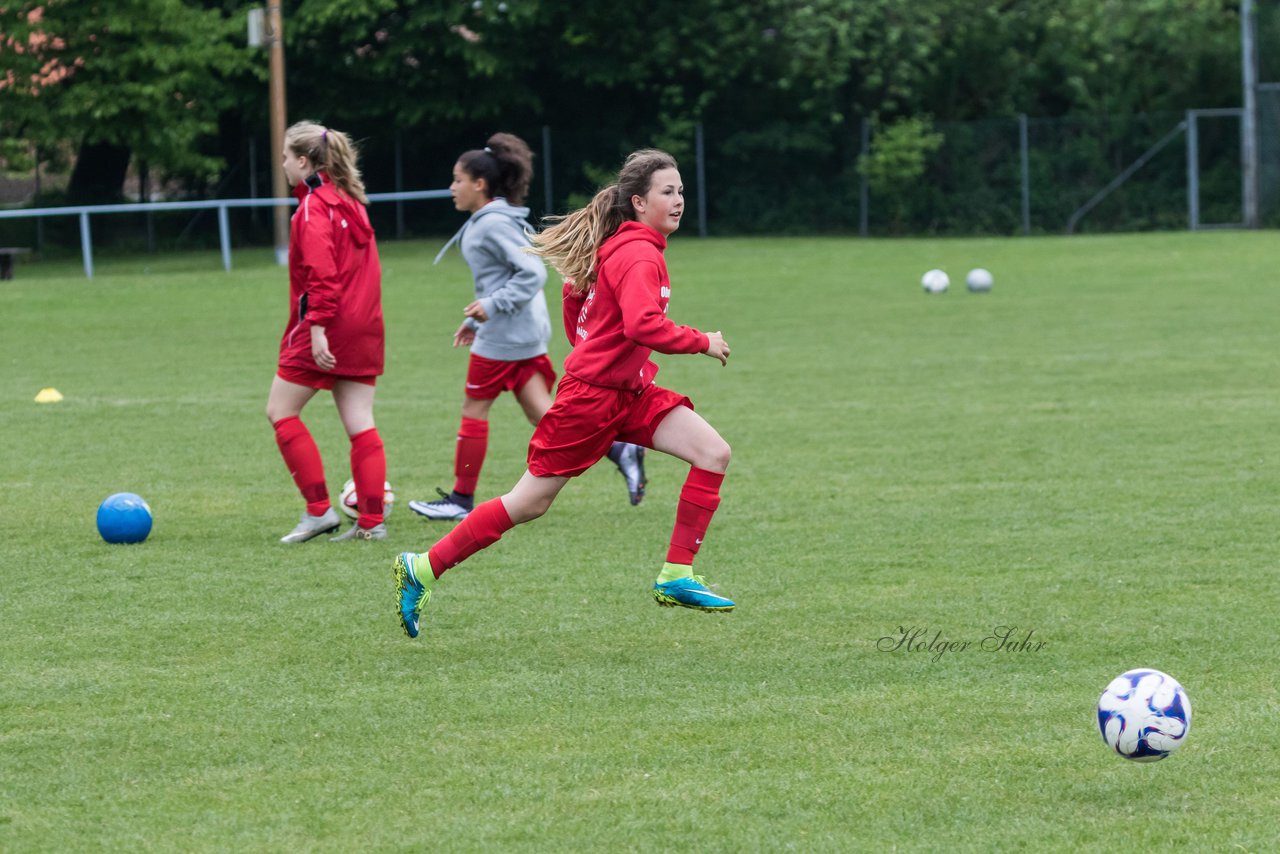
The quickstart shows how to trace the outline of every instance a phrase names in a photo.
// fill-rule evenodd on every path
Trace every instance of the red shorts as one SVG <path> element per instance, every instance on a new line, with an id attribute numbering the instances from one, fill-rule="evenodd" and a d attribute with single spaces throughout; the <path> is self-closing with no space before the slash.
<path id="1" fill-rule="evenodd" d="M 376 385 L 377 376 L 345 376 L 332 374 L 316 369 L 307 369 L 294 366 L 277 366 L 277 376 L 288 382 L 316 389 L 329 390 L 333 388 L 336 381 L 343 380 L 356 382 L 372 386 Z"/>
<path id="2" fill-rule="evenodd" d="M 667 389 L 651 384 L 639 392 L 599 387 L 565 376 L 561 381 L 552 406 L 542 418 L 531 439 L 527 458 L 529 471 L 539 477 L 555 476 L 574 477 L 585 471 L 606 455 L 615 440 L 652 448 L 654 432 L 669 412 L 679 406 L 694 407 L 689 398 Z"/>
<path id="3" fill-rule="evenodd" d="M 478 356 L 473 353 L 470 357 L 465 389 L 465 397 L 482 400 L 496 399 L 502 392 L 518 390 L 537 374 L 541 374 L 546 382 L 548 393 L 555 387 L 556 373 L 550 360 L 545 354 L 517 361 L 496 360 Z"/>

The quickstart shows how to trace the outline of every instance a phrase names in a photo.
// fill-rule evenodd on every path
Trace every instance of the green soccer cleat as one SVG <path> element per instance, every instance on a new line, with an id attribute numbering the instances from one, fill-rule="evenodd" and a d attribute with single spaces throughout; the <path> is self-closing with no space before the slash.
<path id="1" fill-rule="evenodd" d="M 393 574 L 396 581 L 399 619 L 406 635 L 411 638 L 416 638 L 419 633 L 419 620 L 422 609 L 430 599 L 430 589 L 419 580 L 417 571 L 419 563 L 426 563 L 426 555 L 405 552 L 398 555 L 393 565 Z M 434 579 L 428 564 L 426 568 L 428 578 Z"/>
<path id="2" fill-rule="evenodd" d="M 727 612 L 735 608 L 735 602 L 710 590 L 706 585 L 703 576 L 689 576 L 665 582 L 656 582 L 653 587 L 653 596 L 660 606 L 669 607 L 678 606 L 710 612 Z"/>

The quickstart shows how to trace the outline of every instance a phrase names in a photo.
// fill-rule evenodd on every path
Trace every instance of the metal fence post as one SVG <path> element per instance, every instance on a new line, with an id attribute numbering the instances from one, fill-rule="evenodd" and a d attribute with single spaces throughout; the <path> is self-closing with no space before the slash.
<path id="1" fill-rule="evenodd" d="M 40 160 L 41 152 L 40 148 L 37 144 L 34 149 L 35 158 L 35 203 L 39 203 L 41 192 L 41 183 Z M 35 223 L 35 245 L 37 253 L 43 251 L 43 218 L 36 218 Z"/>
<path id="2" fill-rule="evenodd" d="M 220 244 L 224 270 L 230 272 L 232 268 L 230 236 L 228 214 L 228 207 L 224 205 L 219 205 L 217 211 L 219 230 Z"/>
<path id="3" fill-rule="evenodd" d="M 1250 0 L 1242 0 L 1240 11 L 1241 31 L 1243 115 L 1241 121 L 1241 148 L 1243 213 L 1244 227 L 1253 229 L 1258 227 L 1258 150 L 1257 127 L 1257 59 L 1255 39 L 1254 3 Z"/>
<path id="4" fill-rule="evenodd" d="M 149 168 L 146 161 L 142 161 L 139 168 L 139 202 L 144 204 L 150 201 Z M 148 210 L 144 213 L 146 225 L 147 250 L 150 254 L 155 252 L 155 236 L 154 217 L 152 211 Z"/>
<path id="5" fill-rule="evenodd" d="M 403 192 L 403 156 L 401 131 L 397 128 L 395 135 L 394 158 L 394 175 L 395 193 Z M 397 240 L 403 240 L 405 231 L 404 208 L 403 202 L 398 200 L 395 204 L 396 232 Z"/>
<path id="6" fill-rule="evenodd" d="M 551 148 L 552 144 L 550 127 L 545 125 L 542 128 L 542 147 L 544 194 L 544 215 L 549 215 L 553 213 L 552 161 Z"/>
<path id="7" fill-rule="evenodd" d="M 256 142 L 256 137 L 250 137 L 248 147 L 249 175 L 249 197 L 256 200 L 259 196 L 258 185 Z M 251 223 L 255 228 L 260 224 L 259 208 L 250 208 L 249 214 Z"/>
<path id="8" fill-rule="evenodd" d="M 1198 140 L 1198 126 L 1197 117 L 1192 110 L 1187 110 L 1186 115 L 1186 157 L 1189 231 L 1198 231 L 1200 222 L 1198 168 L 1199 159 Z"/>
<path id="9" fill-rule="evenodd" d="M 91 237 L 89 221 L 89 215 L 87 211 L 82 211 L 79 216 L 80 222 L 80 232 L 82 247 L 82 254 L 86 278 L 93 279 L 93 266 Z"/>
<path id="10" fill-rule="evenodd" d="M 1029 144 L 1028 116 L 1024 113 L 1019 113 L 1019 120 L 1020 160 L 1021 178 L 1021 202 L 1023 229 L 1024 235 L 1029 235 L 1031 231 L 1030 206 Z"/>
<path id="11" fill-rule="evenodd" d="M 861 133 L 859 163 L 860 179 L 860 202 L 859 235 L 865 237 L 869 235 L 869 185 L 865 170 L 866 164 L 870 151 L 871 126 L 868 118 L 863 118 L 861 124 Z"/>
<path id="12" fill-rule="evenodd" d="M 699 237 L 707 237 L 707 228 L 705 164 L 704 137 L 703 126 L 700 121 L 696 126 L 695 144 L 697 171 L 697 196 Z"/>

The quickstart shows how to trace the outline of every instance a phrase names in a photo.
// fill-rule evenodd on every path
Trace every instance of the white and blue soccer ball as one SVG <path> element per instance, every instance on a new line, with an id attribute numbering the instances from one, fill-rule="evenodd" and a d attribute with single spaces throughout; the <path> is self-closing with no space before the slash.
<path id="1" fill-rule="evenodd" d="M 991 291 L 994 282 L 993 275 L 987 270 L 983 268 L 976 268 L 969 271 L 966 277 L 966 284 L 969 291 L 975 293 L 986 293 Z"/>
<path id="2" fill-rule="evenodd" d="M 1187 693 L 1176 679 L 1158 670 L 1141 668 L 1128 671 L 1115 678 L 1106 688 L 1098 702 L 1098 724 L 1104 741 L 1120 756 L 1138 762 L 1152 762 L 1165 758 L 1180 746 L 1188 734 L 1191 722 L 1191 706 Z"/>
<path id="3" fill-rule="evenodd" d="M 353 479 L 347 479 L 340 494 L 339 506 L 343 513 L 352 518 L 359 517 L 358 497 Z M 395 495 L 389 481 L 384 483 L 384 503 L 383 512 L 384 518 L 389 517 L 395 500 Z"/>
<path id="4" fill-rule="evenodd" d="M 922 286 L 925 292 L 931 294 L 936 294 L 943 293 L 948 289 L 950 282 L 949 277 L 942 269 L 931 269 L 924 274 L 921 281 Z"/>

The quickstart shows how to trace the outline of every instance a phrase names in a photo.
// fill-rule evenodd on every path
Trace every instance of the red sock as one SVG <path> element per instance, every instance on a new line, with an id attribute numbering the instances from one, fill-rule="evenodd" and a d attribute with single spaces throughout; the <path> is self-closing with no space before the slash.
<path id="1" fill-rule="evenodd" d="M 362 528 L 369 529 L 384 521 L 384 491 L 386 479 L 386 463 L 384 446 L 375 427 L 351 436 L 350 462 L 358 503 L 359 514 L 356 523 Z"/>
<path id="2" fill-rule="evenodd" d="M 487 420 L 463 417 L 458 435 L 455 456 L 455 482 L 454 491 L 461 495 L 475 495 L 481 469 L 486 455 L 489 424 Z"/>
<path id="3" fill-rule="evenodd" d="M 290 474 L 307 504 L 307 512 L 314 516 L 323 515 L 330 507 L 321 456 L 308 429 L 298 417 L 294 416 L 279 420 L 273 424 L 277 443 Z"/>
<path id="4" fill-rule="evenodd" d="M 690 566 L 699 549 L 714 514 L 720 503 L 719 489 L 725 474 L 692 467 L 682 489 L 677 509 L 676 519 L 666 562 Z"/>
<path id="5" fill-rule="evenodd" d="M 434 576 L 438 578 L 446 570 L 462 562 L 476 552 L 498 541 L 505 532 L 514 526 L 500 498 L 493 498 L 479 505 L 429 550 L 428 555 Z"/>

